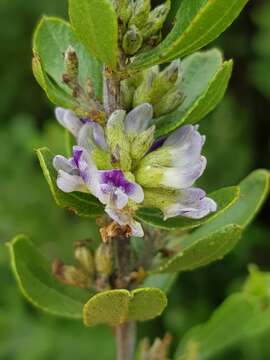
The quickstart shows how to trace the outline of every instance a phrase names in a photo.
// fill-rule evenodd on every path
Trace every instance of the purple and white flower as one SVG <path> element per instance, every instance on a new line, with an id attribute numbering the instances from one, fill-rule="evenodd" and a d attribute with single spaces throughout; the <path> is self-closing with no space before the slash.
<path id="1" fill-rule="evenodd" d="M 143 236 L 143 230 L 140 224 L 133 219 L 133 213 L 140 206 L 148 206 L 160 208 L 163 212 L 165 220 L 172 217 L 181 216 L 197 219 L 201 218 L 217 210 L 217 205 L 213 200 L 207 197 L 204 191 L 193 186 L 195 182 L 202 174 L 206 166 L 206 158 L 200 154 L 206 139 L 198 132 L 198 126 L 187 125 L 180 128 L 167 137 L 158 140 L 153 144 L 154 127 L 149 128 L 154 113 L 151 104 L 142 104 L 131 111 L 128 115 L 122 110 L 118 110 L 112 114 L 108 121 L 105 131 L 100 125 L 88 119 L 81 119 L 72 112 L 61 108 L 56 108 L 56 116 L 59 122 L 75 136 L 78 145 L 73 147 L 73 156 L 69 159 L 59 155 L 54 158 L 54 168 L 58 171 L 57 186 L 64 192 L 80 191 L 92 194 L 103 204 L 108 215 L 120 225 L 129 225 L 134 236 Z M 106 166 L 98 167 L 94 153 L 95 149 L 103 150 L 98 154 L 107 154 Z"/>

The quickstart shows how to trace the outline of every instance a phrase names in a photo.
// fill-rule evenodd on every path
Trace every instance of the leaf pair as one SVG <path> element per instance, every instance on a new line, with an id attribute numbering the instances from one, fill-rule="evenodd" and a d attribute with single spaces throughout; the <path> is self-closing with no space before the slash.
<path id="1" fill-rule="evenodd" d="M 114 290 L 102 292 L 96 295 L 92 294 L 88 291 L 62 285 L 55 280 L 52 275 L 49 261 L 43 256 L 39 252 L 29 240 L 23 236 L 19 236 L 8 244 L 11 257 L 12 268 L 20 289 L 25 297 L 34 305 L 41 309 L 54 315 L 62 316 L 77 319 L 83 318 L 86 325 L 91 326 L 102 323 L 114 326 L 118 325 L 126 321 L 144 321 L 154 318 L 162 313 L 167 304 L 166 295 L 160 290 L 156 288 L 142 288 L 130 292 L 126 290 Z"/>

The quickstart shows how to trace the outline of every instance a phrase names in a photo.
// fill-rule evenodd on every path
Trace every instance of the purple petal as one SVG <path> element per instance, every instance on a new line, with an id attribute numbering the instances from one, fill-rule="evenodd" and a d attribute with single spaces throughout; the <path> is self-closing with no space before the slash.
<path id="1" fill-rule="evenodd" d="M 53 165 L 56 171 L 63 170 L 63 171 L 72 175 L 79 175 L 79 172 L 72 160 L 74 159 L 67 159 L 64 157 L 60 155 L 58 155 L 54 157 L 53 161 Z"/>
<path id="2" fill-rule="evenodd" d="M 88 121 L 85 125 L 83 125 L 78 135 L 78 145 L 85 148 L 86 149 L 91 153 L 91 152 L 95 146 L 100 146 L 102 149 L 107 150 L 108 146 L 106 142 L 103 128 L 98 124 L 97 123 L 92 121 Z"/>

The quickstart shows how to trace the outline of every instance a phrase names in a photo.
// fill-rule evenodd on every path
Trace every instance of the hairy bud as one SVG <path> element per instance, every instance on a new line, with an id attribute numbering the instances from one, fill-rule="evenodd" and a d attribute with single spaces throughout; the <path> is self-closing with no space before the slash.
<path id="1" fill-rule="evenodd" d="M 145 40 L 152 36 L 159 32 L 163 26 L 164 23 L 169 13 L 171 6 L 171 1 L 167 0 L 165 3 L 158 6 L 152 11 L 150 12 L 149 17 L 145 25 L 142 29 L 142 33 Z"/>
<path id="2" fill-rule="evenodd" d="M 108 244 L 102 243 L 97 249 L 95 255 L 95 263 L 97 271 L 100 275 L 102 275 L 109 276 L 112 272 L 113 268 L 112 263 L 112 255 L 111 246 Z"/>
<path id="3" fill-rule="evenodd" d="M 94 274 L 95 268 L 94 261 L 94 257 L 92 251 L 86 246 L 85 242 L 77 242 L 75 246 L 75 252 L 74 254 L 76 259 L 80 265 L 81 267 L 87 274 L 92 275 Z"/>
<path id="4" fill-rule="evenodd" d="M 76 81 L 78 77 L 79 65 L 78 58 L 75 49 L 71 46 L 69 46 L 65 52 L 64 58 L 65 74 L 64 76 L 70 80 L 71 81 Z"/>
<path id="5" fill-rule="evenodd" d="M 146 23 L 148 19 L 151 8 L 151 1 L 149 0 L 135 0 L 135 3 L 133 9 L 133 13 L 129 22 L 129 26 L 134 25 L 136 25 L 137 28 L 141 29 Z"/>
<path id="6" fill-rule="evenodd" d="M 140 160 L 150 148 L 154 141 L 154 138 L 155 126 L 153 126 L 144 131 L 135 138 L 131 145 L 131 155 L 134 160 Z"/>
<path id="7" fill-rule="evenodd" d="M 83 270 L 79 269 L 74 266 L 65 265 L 58 260 L 57 259 L 53 261 L 52 267 L 52 271 L 54 276 L 61 282 L 65 284 L 70 285 L 81 288 L 85 288 L 87 289 L 91 287 L 91 282 L 90 278 Z"/>
<path id="8" fill-rule="evenodd" d="M 133 55 L 141 48 L 143 41 L 143 37 L 141 33 L 135 25 L 132 25 L 128 31 L 126 33 L 123 39 L 123 46 L 124 52 L 128 55 Z"/>
<path id="9" fill-rule="evenodd" d="M 174 110 L 183 102 L 184 98 L 182 93 L 180 89 L 176 88 L 178 89 L 174 89 L 170 92 L 164 97 L 162 99 L 159 103 L 155 104 L 154 108 L 154 112 L 156 117 L 159 116 L 169 113 Z"/>

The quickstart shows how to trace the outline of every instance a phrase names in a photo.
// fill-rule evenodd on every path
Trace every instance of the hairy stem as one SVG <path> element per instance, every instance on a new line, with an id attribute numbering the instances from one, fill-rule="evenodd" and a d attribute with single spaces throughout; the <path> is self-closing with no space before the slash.
<path id="1" fill-rule="evenodd" d="M 117 360 L 133 360 L 134 356 L 135 341 L 136 335 L 136 324 L 133 322 L 128 322 L 121 325 L 116 328 L 117 350 Z"/>

